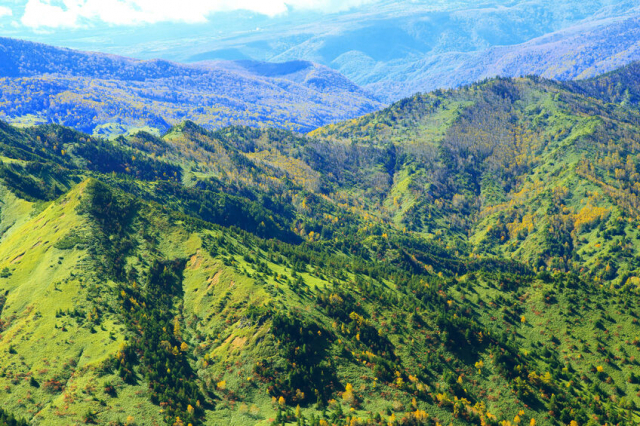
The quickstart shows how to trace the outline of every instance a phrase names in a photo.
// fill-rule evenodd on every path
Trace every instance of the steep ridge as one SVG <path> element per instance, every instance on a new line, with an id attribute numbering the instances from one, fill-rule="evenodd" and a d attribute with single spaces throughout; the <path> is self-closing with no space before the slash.
<path id="1" fill-rule="evenodd" d="M 533 266 L 553 266 L 568 270 L 572 261 L 602 278 L 605 269 L 617 268 L 621 286 L 630 277 L 624 273 L 637 268 L 635 257 L 618 256 L 612 261 L 607 249 L 615 252 L 634 236 L 637 213 L 635 187 L 637 156 L 635 142 L 639 116 L 635 103 L 635 64 L 597 79 L 564 84 L 538 79 L 492 80 L 459 90 L 420 95 L 396 104 L 381 112 L 353 121 L 320 129 L 314 135 L 339 140 L 344 138 L 369 145 L 393 147 L 397 161 L 384 204 L 396 222 L 409 229 L 443 238 L 451 245 L 470 248 L 473 253 L 492 253 L 527 261 Z M 626 236 L 623 240 L 612 235 Z"/>
<path id="2" fill-rule="evenodd" d="M 211 129 L 231 124 L 280 127 L 298 131 L 308 131 L 328 123 L 360 115 L 377 109 L 381 104 L 372 96 L 339 74 L 325 67 L 307 62 L 280 63 L 281 73 L 245 72 L 250 66 L 218 63 L 190 66 L 159 60 L 143 61 L 95 53 L 87 53 L 0 37 L 0 85 L 2 89 L 0 118 L 22 124 L 55 123 L 68 125 L 89 133 L 110 136 L 142 129 L 160 134 L 187 117 Z M 253 63 L 252 70 L 268 69 L 267 64 Z"/>
<path id="3" fill-rule="evenodd" d="M 100 423 L 104 424 L 425 425 L 448 424 L 635 424 L 638 420 L 638 269 L 637 136 L 640 113 L 625 94 L 624 81 L 633 80 L 634 66 L 595 80 L 566 84 L 537 78 L 488 80 L 456 91 L 439 91 L 406 99 L 380 112 L 324 128 L 304 136 L 284 130 L 231 127 L 210 131 L 187 120 L 160 137 L 144 132 L 107 141 L 54 124 L 21 129 L 0 125 L 0 200 L 0 400 L 4 411 L 38 424 Z M 620 88 L 605 90 L 608 81 L 622 81 Z"/>

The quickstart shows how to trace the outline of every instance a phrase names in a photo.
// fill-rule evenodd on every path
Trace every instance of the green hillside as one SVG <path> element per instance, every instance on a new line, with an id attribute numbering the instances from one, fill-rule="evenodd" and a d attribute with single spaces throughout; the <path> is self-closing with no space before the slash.
<path id="1" fill-rule="evenodd" d="M 382 206 L 399 226 L 442 242 L 474 256 L 499 256 L 523 261 L 534 268 L 568 272 L 576 269 L 591 279 L 623 285 L 632 279 L 637 267 L 634 247 L 638 228 L 638 125 L 640 117 L 635 100 L 635 65 L 592 81 L 564 85 L 539 79 L 493 80 L 456 91 L 436 92 L 402 101 L 379 113 L 318 130 L 313 134 L 337 141 L 348 141 L 393 150 L 397 159 Z M 620 95 L 604 90 L 603 83 L 616 82 L 611 85 Z"/>
<path id="2" fill-rule="evenodd" d="M 490 80 L 455 91 L 437 92 L 408 98 L 380 112 L 317 130 L 306 137 L 283 130 L 230 127 L 210 132 L 187 120 L 159 137 L 144 132 L 107 141 L 53 124 L 19 129 L 0 123 L 0 425 L 12 416 L 34 425 L 104 424 L 153 425 L 557 425 L 636 424 L 640 419 L 638 267 L 638 128 L 640 114 L 629 96 L 620 99 L 602 88 L 605 80 L 566 85 L 541 79 Z M 604 77 L 615 82 L 635 81 L 633 66 Z"/>

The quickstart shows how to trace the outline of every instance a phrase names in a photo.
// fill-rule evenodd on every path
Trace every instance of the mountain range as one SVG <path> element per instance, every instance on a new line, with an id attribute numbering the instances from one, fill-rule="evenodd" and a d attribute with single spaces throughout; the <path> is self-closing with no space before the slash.
<path id="1" fill-rule="evenodd" d="M 109 55 L 76 51 L 0 37 L 0 117 L 13 123 L 25 125 L 47 123 L 68 125 L 91 134 L 109 136 L 144 130 L 159 134 L 188 117 L 209 128 L 217 128 L 232 124 L 279 127 L 299 131 L 308 131 L 329 123 L 374 111 L 382 105 L 375 97 L 329 68 L 304 61 L 295 61 L 273 64 L 250 61 L 226 61 L 204 62 L 197 65 L 184 65 L 161 60 L 142 61 Z"/>
<path id="2" fill-rule="evenodd" d="M 284 129 L 231 126 L 212 131 L 187 120 L 158 135 L 140 131 L 108 140 L 55 124 L 21 127 L 0 123 L 0 401 L 0 419 L 8 424 L 329 425 L 537 425 L 638 424 L 638 357 L 640 196 L 640 64 L 636 63 L 584 81 L 559 82 L 538 77 L 489 79 L 463 88 L 414 95 L 371 114 L 321 127 L 304 135 Z M 254 72 L 252 62 L 226 66 Z"/>
<path id="3" fill-rule="evenodd" d="M 494 76 L 515 77 L 534 75 L 565 81 L 594 77 L 639 59 L 639 14 L 637 2 L 600 0 L 561 2 L 538 0 L 437 2 L 428 4 L 410 1 L 392 2 L 384 0 L 362 5 L 349 11 L 328 15 L 291 10 L 287 16 L 268 18 L 246 12 L 227 12 L 214 19 L 220 26 L 214 35 L 210 26 L 173 24 L 171 31 L 156 32 L 153 27 L 122 31 L 120 36 L 98 29 L 71 31 L 68 39 L 52 33 L 46 41 L 88 49 L 126 53 L 146 60 L 65 49 L 8 38 L 0 38 L 0 118 L 17 125 L 55 123 L 70 126 L 90 134 L 112 137 L 144 130 L 159 135 L 187 118 L 209 129 L 233 125 L 278 127 L 304 133 L 331 123 L 364 115 L 401 98 L 442 88 L 456 88 Z M 82 35 L 88 31 L 94 35 L 88 39 Z"/>
<path id="4" fill-rule="evenodd" d="M 349 10 L 328 15 L 291 9 L 288 14 L 271 18 L 242 11 L 215 14 L 204 24 L 172 24 L 168 32 L 165 27 L 126 28 L 116 34 L 107 28 L 78 29 L 45 36 L 32 33 L 32 39 L 83 49 L 95 49 L 149 59 L 158 57 L 183 62 L 196 62 L 215 59 L 279 62 L 297 60 L 311 61 L 335 69 L 385 102 L 392 102 L 416 93 L 470 84 L 487 77 L 516 77 L 532 74 L 562 80 L 591 77 L 640 59 L 637 47 L 639 41 L 638 24 L 640 10 L 635 0 L 572 0 L 562 2 L 547 0 L 522 0 L 398 1 L 383 0 L 368 2 Z"/>

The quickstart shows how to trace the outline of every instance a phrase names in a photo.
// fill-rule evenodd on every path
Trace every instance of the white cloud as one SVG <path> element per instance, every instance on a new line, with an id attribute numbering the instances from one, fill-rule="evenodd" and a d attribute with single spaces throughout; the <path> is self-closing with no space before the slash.
<path id="1" fill-rule="evenodd" d="M 9 7 L 0 6 L 0 18 L 2 18 L 8 16 L 12 16 L 13 14 L 12 9 L 8 8 Z"/>
<path id="2" fill-rule="evenodd" d="M 61 8 L 39 0 L 29 0 L 26 6 L 24 14 L 21 21 L 24 25 L 35 28 L 46 27 L 69 27 L 75 25 L 77 19 L 70 11 L 66 11 Z"/>
<path id="3" fill-rule="evenodd" d="M 270 16 L 286 13 L 291 8 L 302 10 L 315 10 L 325 12 L 337 12 L 377 0 L 28 0 L 21 21 L 23 25 L 33 28 L 55 28 L 76 27 L 91 22 L 101 22 L 117 25 L 131 25 L 148 23 L 169 22 L 203 23 L 207 21 L 208 16 L 215 12 L 235 10 L 247 10 Z"/>

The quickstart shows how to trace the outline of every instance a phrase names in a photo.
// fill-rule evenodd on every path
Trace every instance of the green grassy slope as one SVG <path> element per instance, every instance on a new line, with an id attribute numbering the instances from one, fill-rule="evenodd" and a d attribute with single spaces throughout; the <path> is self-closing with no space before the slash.
<path id="1" fill-rule="evenodd" d="M 610 103 L 554 82 L 526 79 L 489 81 L 454 92 L 439 92 L 408 99 L 379 113 L 326 128 L 304 137 L 284 131 L 233 127 L 209 132 L 187 121 L 158 138 L 145 132 L 107 142 L 56 125 L 21 129 L 0 125 L 0 232 L 0 399 L 3 411 L 34 424 L 374 425 L 499 424 L 635 424 L 639 419 L 638 315 L 636 165 L 638 112 L 630 105 Z"/>

